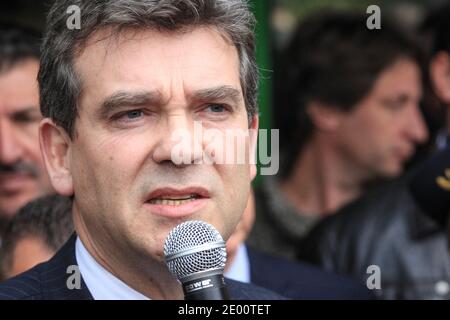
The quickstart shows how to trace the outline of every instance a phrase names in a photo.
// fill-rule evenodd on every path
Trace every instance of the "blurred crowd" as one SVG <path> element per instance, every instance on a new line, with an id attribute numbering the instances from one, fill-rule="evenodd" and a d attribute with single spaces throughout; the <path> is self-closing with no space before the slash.
<path id="1" fill-rule="evenodd" d="M 406 29 L 383 16 L 380 30 L 367 28 L 367 12 L 335 10 L 318 11 L 302 19 L 274 66 L 273 127 L 280 130 L 280 172 L 274 176 L 264 176 L 254 188 L 241 221 L 227 243 L 228 259 L 225 276 L 245 282 L 252 282 L 294 299 L 450 299 L 449 199 L 450 183 L 450 3 L 431 11 L 415 30 Z M 39 68 L 39 32 L 18 25 L 2 24 L 0 30 L 0 273 L 4 281 L 52 257 L 75 231 L 71 217 L 72 199 L 54 194 L 41 156 L 38 129 L 41 118 L 37 75 Z"/>

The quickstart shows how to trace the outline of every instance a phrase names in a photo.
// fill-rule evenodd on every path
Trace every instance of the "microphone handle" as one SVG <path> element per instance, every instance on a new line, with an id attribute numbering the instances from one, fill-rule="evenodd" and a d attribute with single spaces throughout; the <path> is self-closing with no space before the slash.
<path id="1" fill-rule="evenodd" d="M 222 274 L 216 274 L 206 275 L 203 274 L 198 277 L 192 278 L 189 281 L 183 282 L 183 289 L 185 297 L 185 300 L 228 300 L 230 299 L 228 291 L 226 287 L 225 280 Z"/>

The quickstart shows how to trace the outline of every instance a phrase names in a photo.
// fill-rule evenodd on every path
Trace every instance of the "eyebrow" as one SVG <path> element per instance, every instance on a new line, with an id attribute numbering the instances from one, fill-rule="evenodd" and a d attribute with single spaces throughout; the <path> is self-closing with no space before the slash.
<path id="1" fill-rule="evenodd" d="M 192 95 L 193 100 L 207 101 L 211 101 L 224 100 L 228 99 L 232 101 L 235 105 L 239 105 L 241 103 L 242 99 L 241 91 L 231 86 L 225 85 L 211 88 L 196 90 Z"/>
<path id="2" fill-rule="evenodd" d="M 38 106 L 27 106 L 23 108 L 18 110 L 13 110 L 15 111 L 11 112 L 11 116 L 14 118 L 19 118 L 24 116 L 33 115 L 37 115 L 41 116 L 41 114 L 40 110 Z"/>
<path id="3" fill-rule="evenodd" d="M 121 90 L 114 93 L 104 99 L 98 112 L 100 118 L 107 118 L 110 113 L 116 109 L 125 106 L 161 105 L 163 99 L 162 94 L 158 91 L 125 91 Z M 241 91 L 231 86 L 225 85 L 209 88 L 196 90 L 190 95 L 191 100 L 202 101 L 216 101 L 230 99 L 237 107 L 242 101 Z"/>
<path id="4" fill-rule="evenodd" d="M 22 108 L 17 110 L 13 110 L 12 114 L 21 114 L 37 112 L 40 113 L 40 110 L 38 106 L 35 106 L 27 105 L 23 107 Z"/>
<path id="5" fill-rule="evenodd" d="M 138 91 L 134 92 L 130 91 L 118 91 L 104 99 L 98 112 L 101 118 L 106 118 L 110 112 L 120 107 L 127 106 L 141 106 L 146 105 L 159 104 L 161 100 L 161 96 L 160 92 L 156 91 Z"/>
<path id="6" fill-rule="evenodd" d="M 399 103 L 405 103 L 410 100 L 415 100 L 420 101 L 423 99 L 423 95 L 422 93 L 416 96 L 412 96 L 407 93 L 400 93 L 400 94 L 394 97 L 386 97 L 382 100 L 385 102 L 391 102 L 393 101 Z"/>

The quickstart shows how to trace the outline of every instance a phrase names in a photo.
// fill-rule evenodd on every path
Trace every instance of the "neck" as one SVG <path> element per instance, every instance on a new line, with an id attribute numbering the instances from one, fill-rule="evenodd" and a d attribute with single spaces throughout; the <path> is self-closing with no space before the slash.
<path id="1" fill-rule="evenodd" d="M 281 189 L 298 211 L 306 214 L 319 215 L 324 215 L 331 214 L 346 204 L 359 197 L 363 190 L 364 178 L 355 173 L 355 166 L 350 165 L 340 157 L 330 145 L 326 143 L 320 143 L 316 140 L 314 140 L 304 147 L 291 175 L 281 183 Z"/>
<path id="2" fill-rule="evenodd" d="M 103 246 L 101 241 L 98 241 L 91 236 L 82 220 L 78 214 L 74 214 L 74 222 L 77 233 L 86 249 L 97 262 L 109 272 L 135 290 L 141 293 L 152 300 L 166 299 L 173 300 L 183 300 L 183 293 L 180 285 L 169 272 L 163 261 L 156 261 L 155 259 L 133 252 L 128 248 L 123 248 L 116 238 L 110 238 L 103 242 L 107 246 Z"/>

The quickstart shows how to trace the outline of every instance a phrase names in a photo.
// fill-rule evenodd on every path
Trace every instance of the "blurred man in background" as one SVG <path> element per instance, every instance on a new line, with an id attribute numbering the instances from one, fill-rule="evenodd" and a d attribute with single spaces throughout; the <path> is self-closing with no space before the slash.
<path id="1" fill-rule="evenodd" d="M 18 209 L 34 198 L 48 193 L 52 190 L 44 167 L 39 145 L 38 132 L 39 122 L 42 118 L 39 108 L 39 95 L 37 77 L 39 66 L 39 36 L 32 31 L 13 26 L 1 25 L 0 30 L 0 221 L 0 227 L 4 225 L 7 220 L 11 219 Z"/>
<path id="2" fill-rule="evenodd" d="M 57 195 L 52 195 L 39 198 L 29 203 L 18 212 L 12 219 L 4 233 L 2 251 L 0 257 L 0 268 L 3 280 L 10 278 L 23 272 L 42 262 L 46 261 L 52 257 L 62 246 L 73 233 L 74 229 L 71 215 L 72 203 L 70 198 Z"/>
<path id="3" fill-rule="evenodd" d="M 450 299 L 450 257 L 447 244 L 448 237 L 442 226 L 446 221 L 449 209 L 448 192 L 445 188 L 449 186 L 450 149 L 448 149 L 447 138 L 450 126 L 450 121 L 435 145 L 435 149 L 442 149 L 417 169 L 415 168 L 405 176 L 379 189 L 372 192 L 345 208 L 334 216 L 326 219 L 319 224 L 301 246 L 300 257 L 307 261 L 317 263 L 329 271 L 351 275 L 366 283 L 373 274 L 369 270 L 374 265 L 379 271 L 378 277 L 381 285 L 374 292 L 380 297 L 386 299 Z M 431 37 L 431 55 L 429 61 L 429 76 L 434 95 L 444 107 L 450 105 L 450 20 L 450 4 L 430 15 L 425 24 L 426 30 Z M 441 217 L 434 221 L 430 216 Z"/>
<path id="4" fill-rule="evenodd" d="M 366 16 L 361 14 L 331 12 L 312 15 L 299 26 L 285 55 L 280 73 L 276 101 L 276 111 L 281 137 L 282 172 L 280 177 L 266 179 L 261 187 L 256 190 L 256 222 L 248 243 L 269 253 L 294 258 L 301 240 L 319 220 L 358 198 L 373 184 L 379 180 L 395 177 L 402 173 L 404 164 L 414 153 L 416 145 L 427 141 L 428 133 L 419 106 L 422 93 L 420 53 L 415 42 L 384 20 L 382 30 L 369 30 L 366 26 Z"/>

